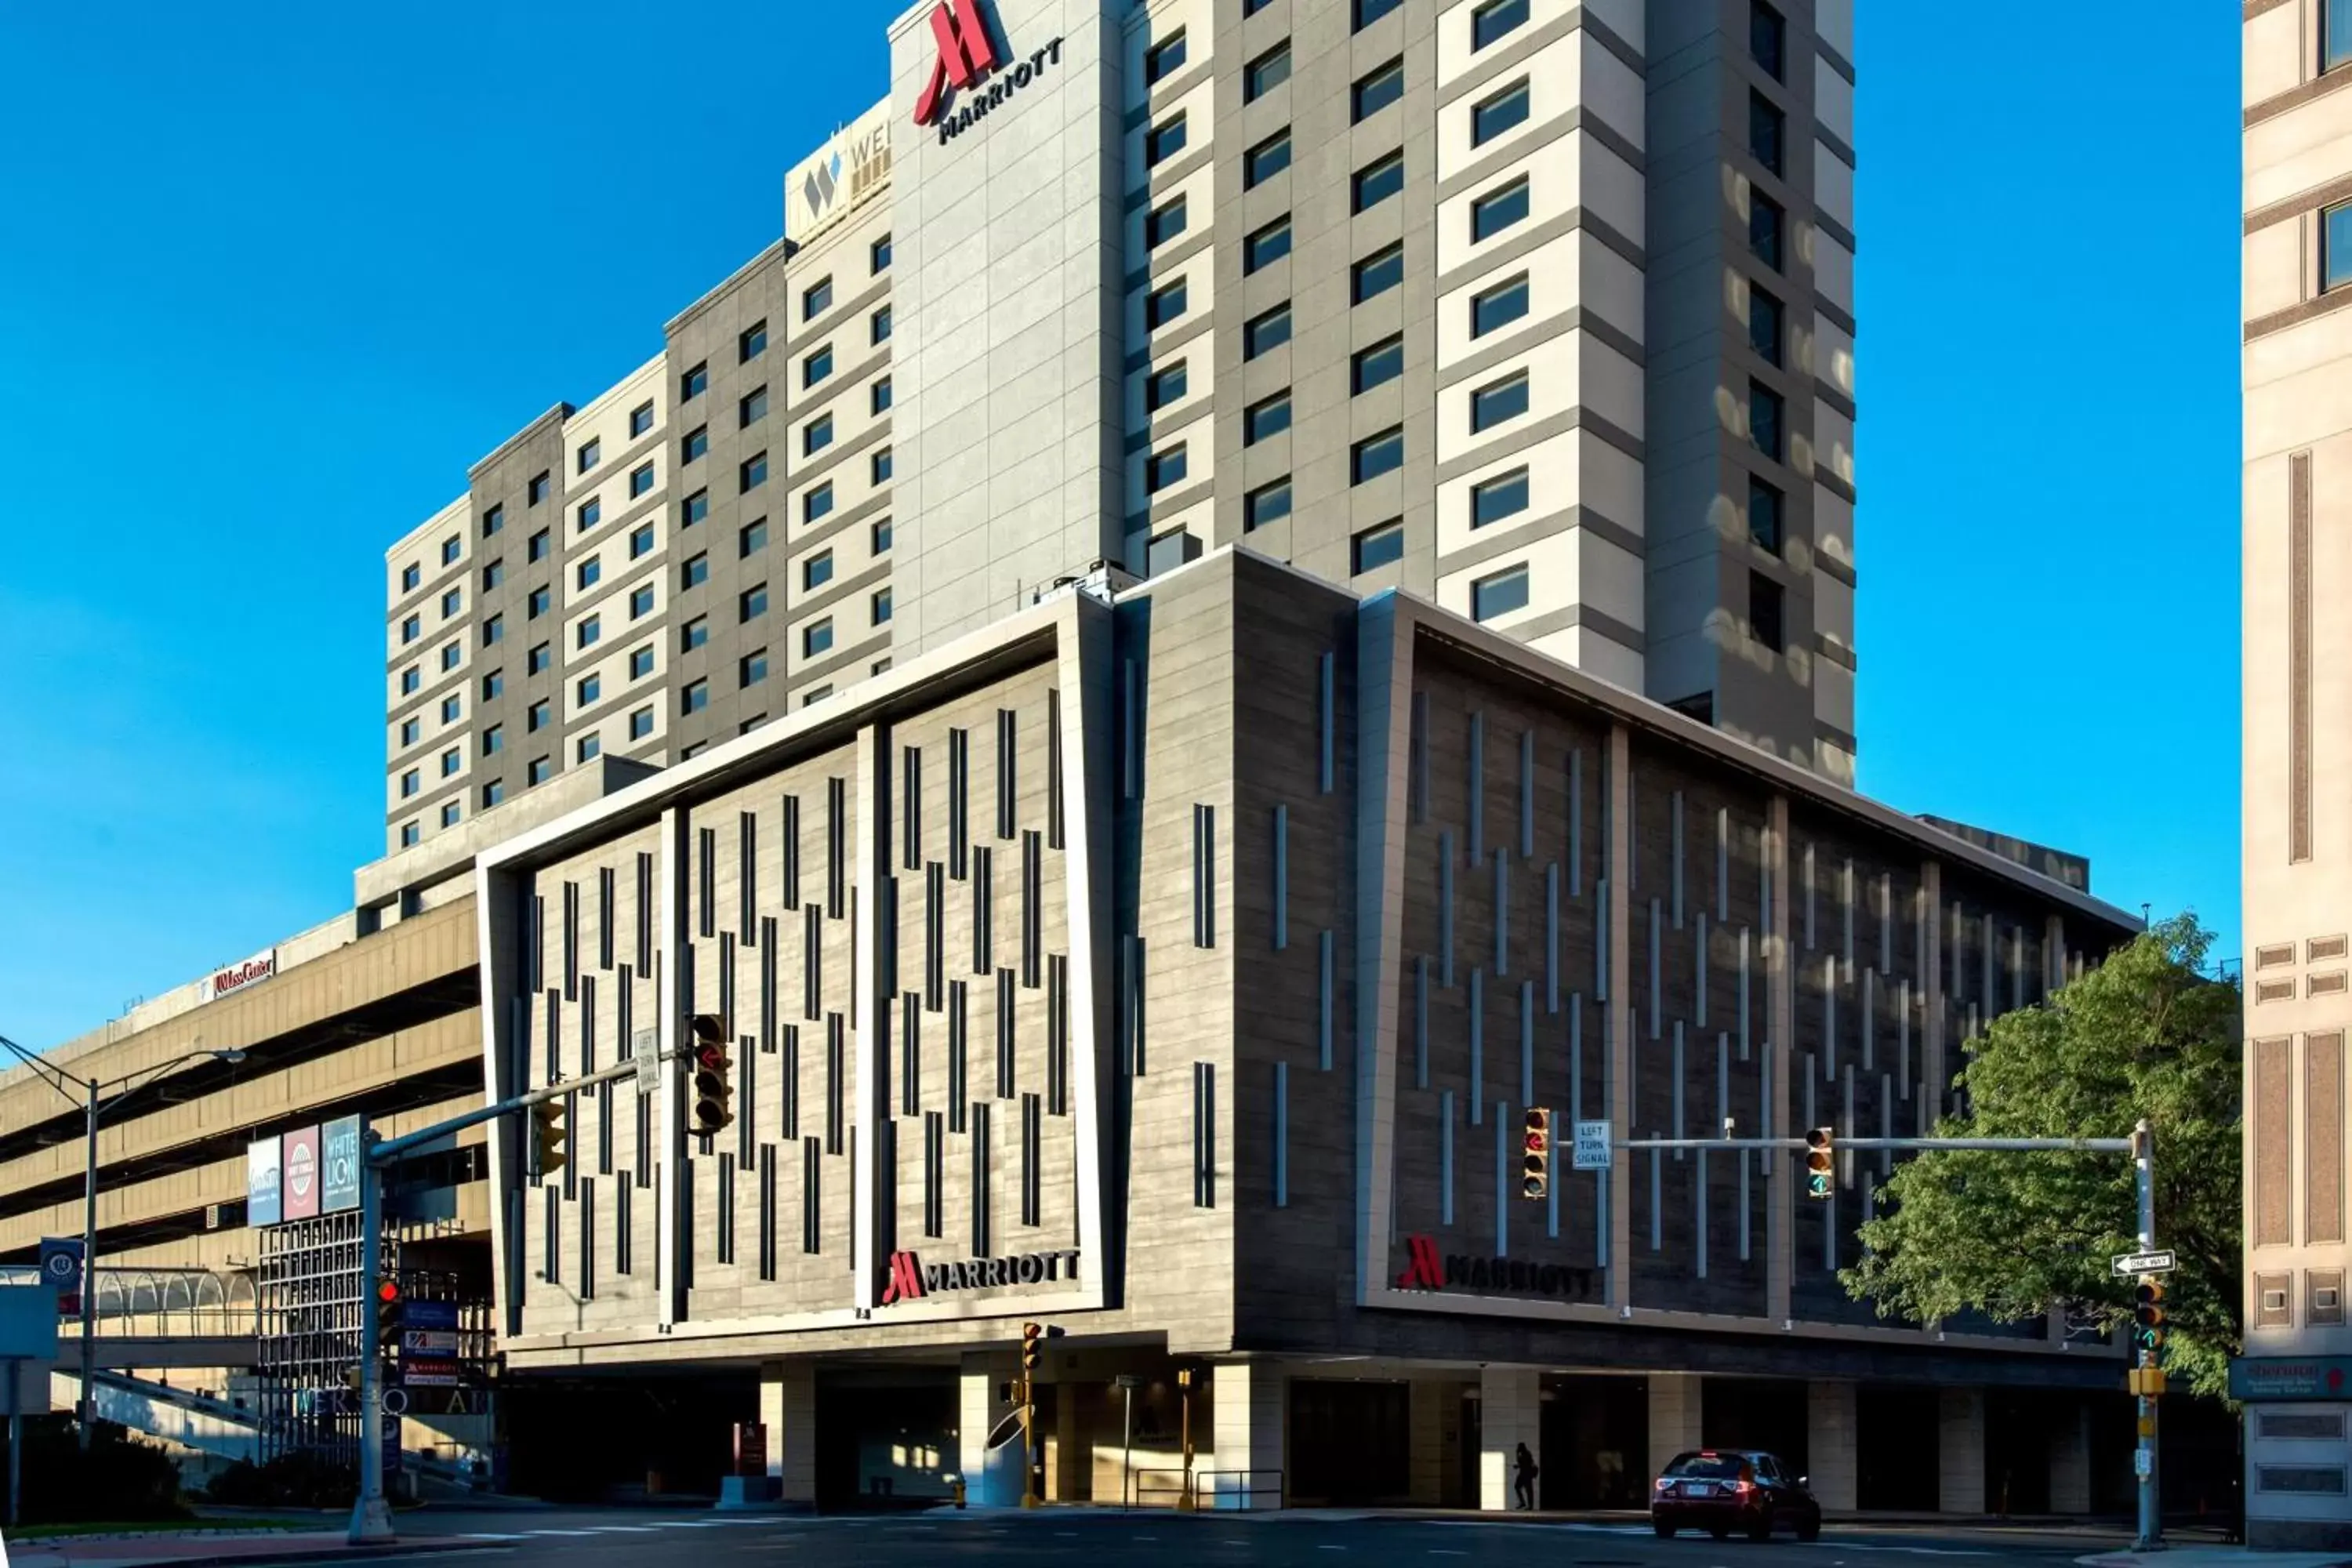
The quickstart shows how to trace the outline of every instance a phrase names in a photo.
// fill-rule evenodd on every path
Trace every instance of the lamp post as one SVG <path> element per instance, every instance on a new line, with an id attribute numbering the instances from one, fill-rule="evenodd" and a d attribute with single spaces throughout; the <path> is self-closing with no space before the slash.
<path id="1" fill-rule="evenodd" d="M 213 1060 L 234 1065 L 246 1059 L 243 1049 L 194 1049 L 158 1066 L 109 1080 L 75 1078 L 2 1035 L 0 1044 L 67 1100 L 78 1104 L 84 1113 L 86 1151 L 82 1271 L 79 1308 L 79 1386 L 78 1406 L 79 1446 L 85 1453 L 90 1448 L 94 1419 L 95 1316 L 99 1132 L 101 1115 L 180 1066 L 198 1060 Z M 110 1102 L 102 1099 L 109 1090 L 120 1090 Z"/>

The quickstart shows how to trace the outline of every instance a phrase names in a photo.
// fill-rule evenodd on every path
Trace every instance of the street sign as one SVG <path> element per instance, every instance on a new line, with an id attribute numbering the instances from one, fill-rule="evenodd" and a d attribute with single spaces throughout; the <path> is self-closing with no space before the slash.
<path id="1" fill-rule="evenodd" d="M 641 1091 L 649 1093 L 657 1089 L 660 1082 L 660 1059 L 657 1030 L 641 1028 L 632 1036 L 632 1056 L 636 1067 L 636 1084 Z"/>
<path id="2" fill-rule="evenodd" d="M 458 1350 L 458 1336 L 455 1331 L 403 1328 L 401 1336 L 400 1352 L 404 1362 L 415 1355 L 447 1358 L 457 1356 Z"/>
<path id="3" fill-rule="evenodd" d="M 1573 1168 L 1577 1170 L 1608 1170 L 1612 1164 L 1612 1122 L 1604 1121 L 1580 1121 L 1574 1123 Z"/>
<path id="4" fill-rule="evenodd" d="M 2160 1274 L 2174 1271 L 2176 1268 L 2176 1256 L 2172 1250 L 2152 1250 L 2115 1256 L 2111 1261 L 2115 1275 L 2126 1277 L 2143 1274 Z"/>
<path id="5" fill-rule="evenodd" d="M 82 1238 L 44 1237 L 39 1244 L 39 1268 L 43 1282 L 62 1291 L 79 1292 L 81 1269 Z"/>
<path id="6" fill-rule="evenodd" d="M 2135 1474 L 2143 1479 L 2152 1477 L 2154 1455 L 2149 1447 L 2143 1446 L 2135 1450 Z"/>
<path id="7" fill-rule="evenodd" d="M 458 1383 L 458 1363 L 453 1358 L 415 1358 L 404 1353 L 400 1374 L 404 1384 L 419 1387 L 456 1387 Z"/>
<path id="8" fill-rule="evenodd" d="M 445 1331 L 454 1333 L 458 1326 L 458 1304 L 454 1301 L 440 1300 L 410 1300 L 404 1304 L 403 1321 L 404 1327 L 410 1329 Z"/>

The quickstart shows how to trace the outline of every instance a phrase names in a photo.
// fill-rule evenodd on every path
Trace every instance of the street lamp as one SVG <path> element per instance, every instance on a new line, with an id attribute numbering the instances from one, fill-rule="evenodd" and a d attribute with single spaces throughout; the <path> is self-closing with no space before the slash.
<path id="1" fill-rule="evenodd" d="M 101 1115 L 179 1067 L 194 1061 L 213 1060 L 234 1065 L 244 1061 L 247 1052 L 235 1048 L 191 1050 L 167 1062 L 110 1080 L 77 1079 L 2 1035 L 0 1044 L 67 1100 L 82 1107 L 85 1118 L 86 1164 L 80 1320 L 79 1443 L 84 1453 L 89 1449 L 94 1424 L 94 1393 L 98 1140 Z M 109 1090 L 119 1090 L 110 1100 L 101 1101 Z"/>

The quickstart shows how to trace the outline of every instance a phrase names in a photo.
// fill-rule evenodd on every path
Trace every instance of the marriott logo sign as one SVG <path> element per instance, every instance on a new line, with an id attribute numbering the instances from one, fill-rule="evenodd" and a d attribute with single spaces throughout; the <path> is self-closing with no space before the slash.
<path id="1" fill-rule="evenodd" d="M 975 1258 L 923 1266 L 915 1251 L 895 1251 L 888 1259 L 880 1305 L 887 1306 L 940 1292 L 1031 1285 L 1050 1281 L 1078 1281 L 1079 1249 L 1070 1248 L 989 1258 Z"/>
<path id="2" fill-rule="evenodd" d="M 1057 36 L 1025 58 L 1013 59 L 1009 50 L 1000 47 L 999 37 L 982 0 L 939 0 L 928 21 L 937 54 L 931 72 L 916 105 L 913 119 L 918 125 L 936 125 L 942 144 L 1003 106 L 1017 92 L 1042 76 L 1049 65 L 1059 65 L 1063 38 Z M 961 106 L 950 103 L 951 96 L 960 91 L 968 95 Z"/>

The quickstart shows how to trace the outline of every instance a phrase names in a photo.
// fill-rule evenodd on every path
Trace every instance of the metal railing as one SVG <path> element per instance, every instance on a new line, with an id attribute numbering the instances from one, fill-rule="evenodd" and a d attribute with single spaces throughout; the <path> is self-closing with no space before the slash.
<path id="1" fill-rule="evenodd" d="M 1152 1506 L 1182 1509 L 1191 1506 L 1192 1492 L 1191 1473 L 1181 1468 L 1134 1468 L 1131 1473 L 1131 1489 L 1134 1505 L 1139 1507 Z"/>
<path id="2" fill-rule="evenodd" d="M 260 1314 L 257 1289 L 250 1271 L 110 1266 L 102 1264 L 96 1269 L 97 1289 L 93 1313 L 100 1334 L 163 1338 L 173 1334 L 216 1335 L 258 1333 Z M 37 1267 L 0 1265 L 0 1284 L 19 1286 L 43 1284 Z"/>
<path id="3" fill-rule="evenodd" d="M 1201 1471 L 1193 1477 L 1196 1508 L 1218 1510 L 1247 1510 L 1267 1505 L 1277 1509 L 1286 1506 L 1286 1473 L 1279 1468 Z M 1271 1505 L 1261 1503 L 1260 1499 L 1271 1493 Z"/>

